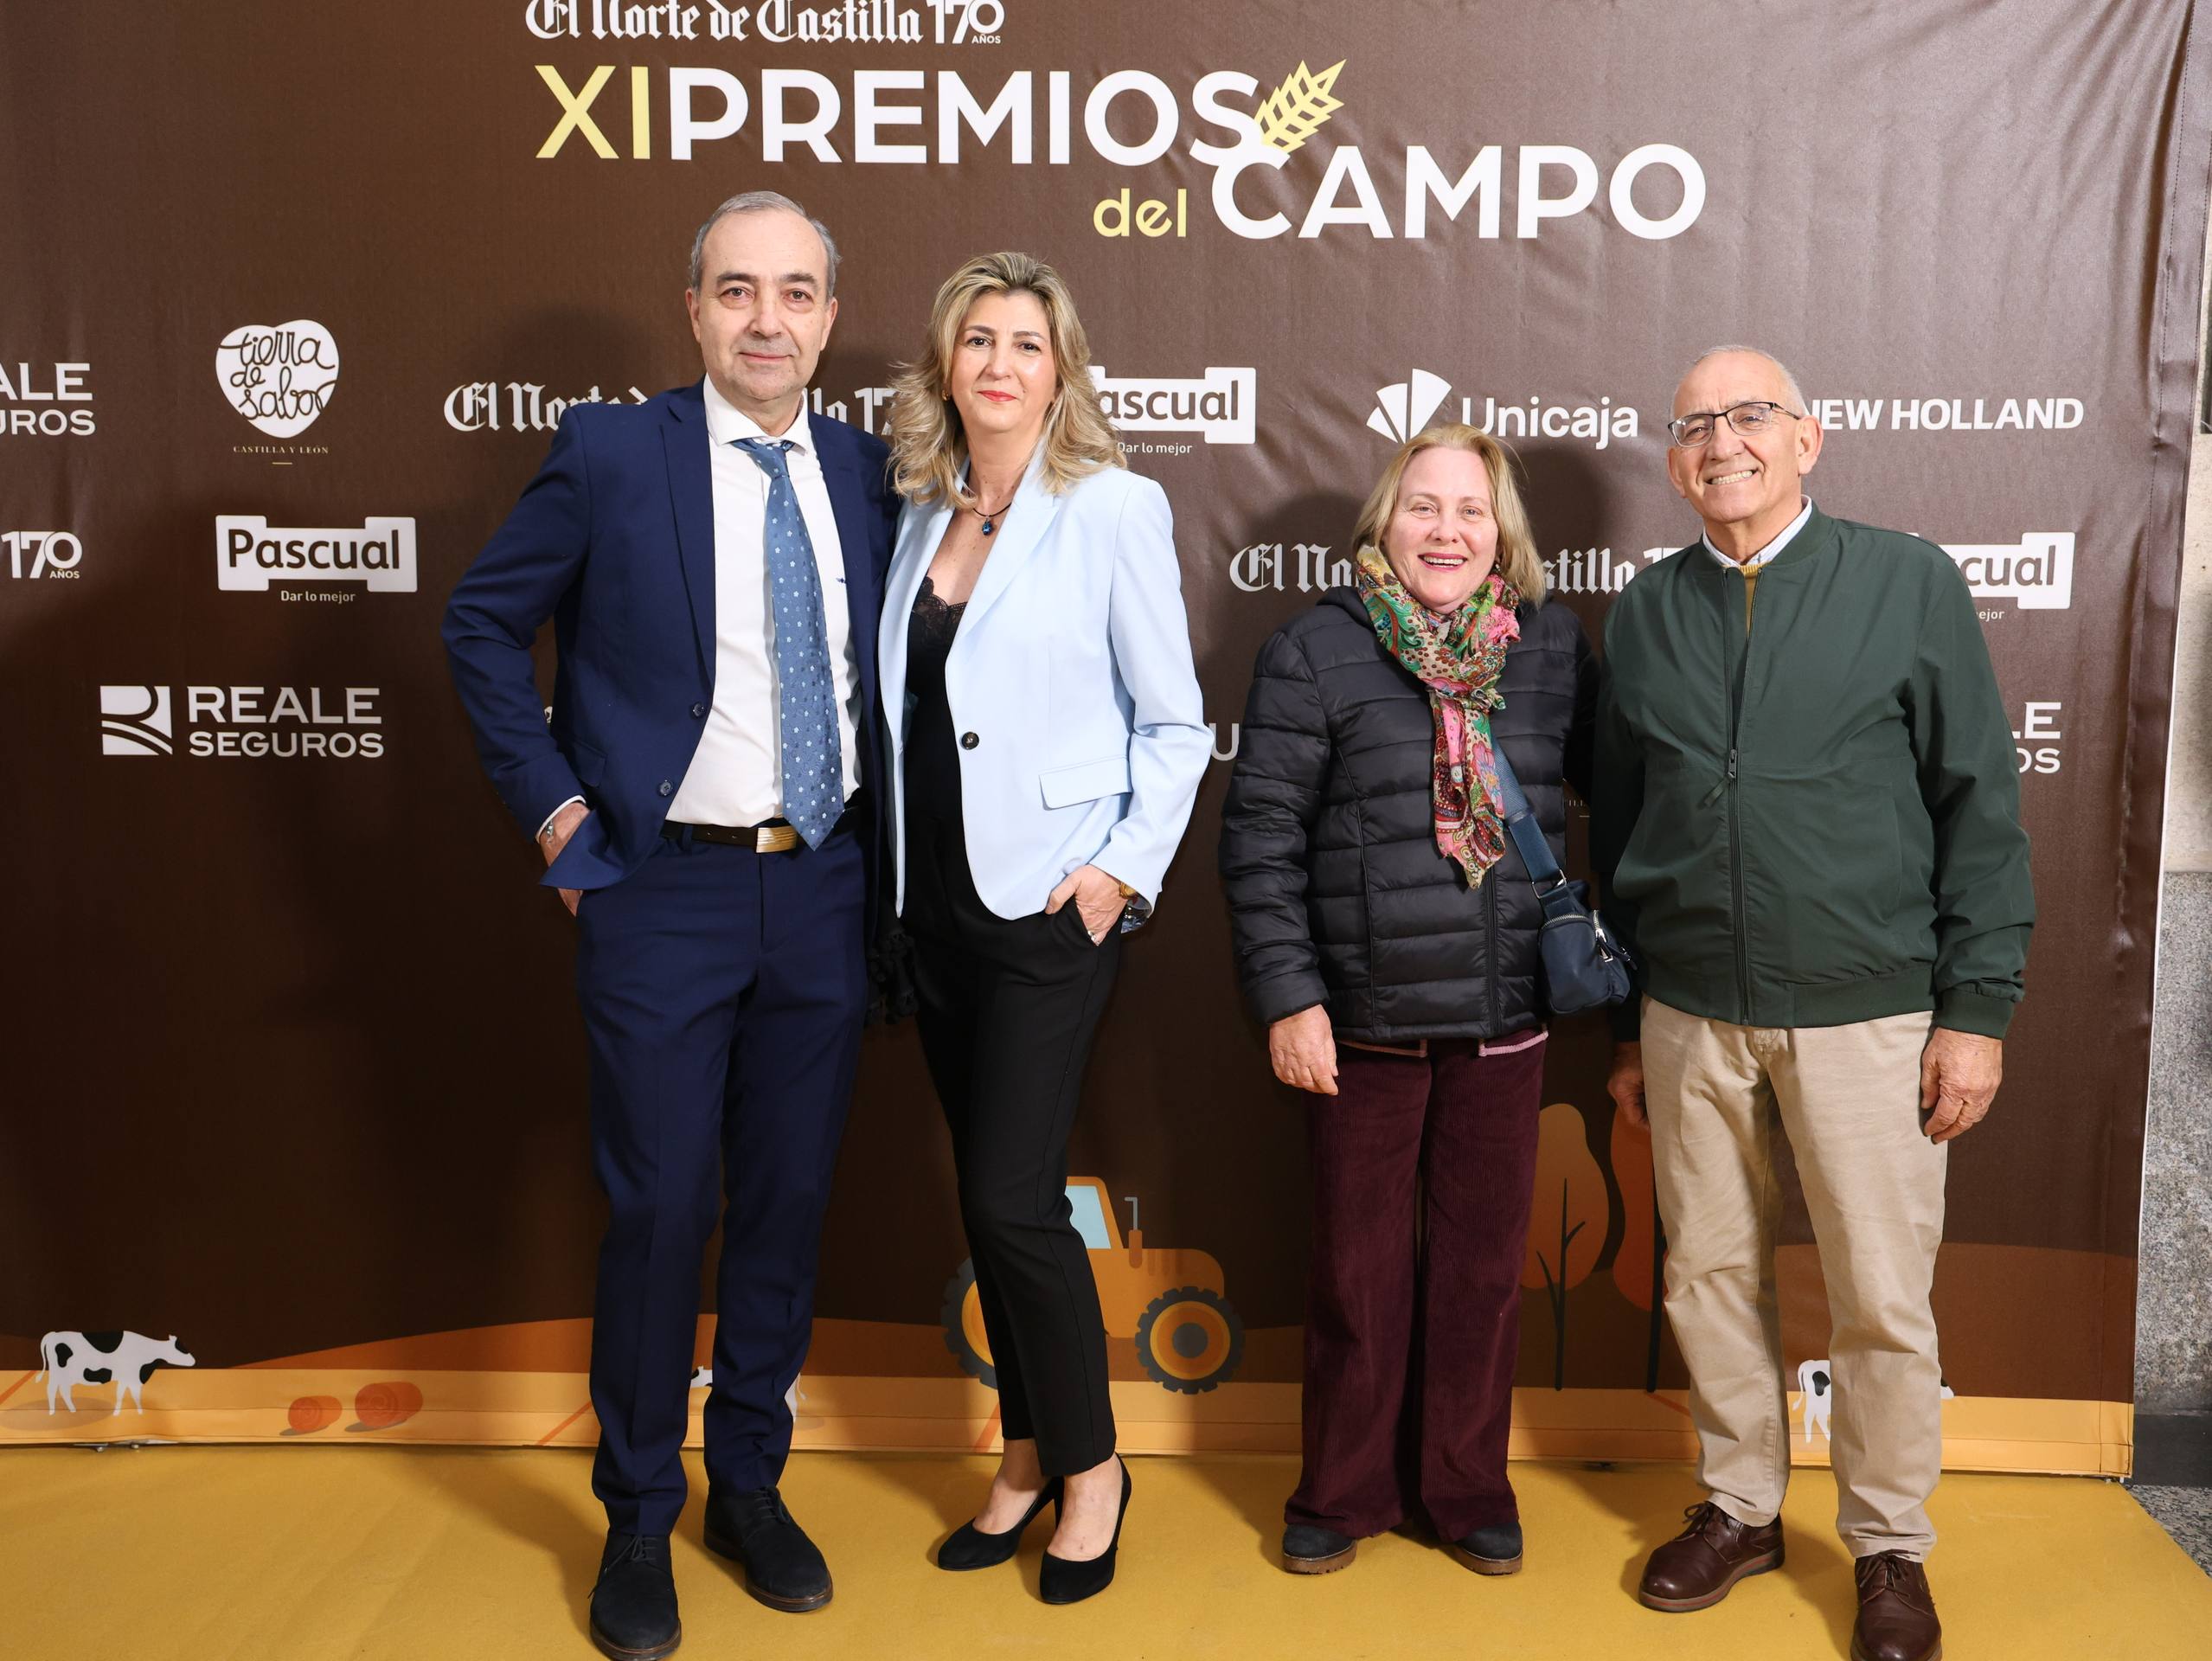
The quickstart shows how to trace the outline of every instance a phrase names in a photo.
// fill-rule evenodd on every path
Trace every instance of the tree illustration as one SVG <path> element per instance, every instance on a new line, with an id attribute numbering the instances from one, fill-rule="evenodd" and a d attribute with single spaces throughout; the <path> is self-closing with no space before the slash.
<path id="1" fill-rule="evenodd" d="M 1544 1108 L 1540 1118 L 1534 1204 L 1521 1283 L 1524 1288 L 1546 1292 L 1553 1318 L 1555 1337 L 1554 1388 L 1564 1388 L 1567 1297 L 1569 1290 L 1588 1276 L 1604 1244 L 1609 1207 L 1606 1176 L 1589 1148 L 1582 1113 L 1570 1103 L 1555 1103 Z"/>
<path id="2" fill-rule="evenodd" d="M 1624 1235 L 1611 1267 L 1615 1285 L 1631 1304 L 1648 1313 L 1648 1334 L 1645 1370 L 1646 1392 L 1657 1391 L 1664 1312 L 1663 1278 L 1666 1243 L 1656 1202 L 1650 1132 L 1646 1127 L 1632 1124 L 1625 1114 L 1616 1112 L 1613 1120 L 1610 1152 L 1613 1177 L 1624 1205 Z"/>

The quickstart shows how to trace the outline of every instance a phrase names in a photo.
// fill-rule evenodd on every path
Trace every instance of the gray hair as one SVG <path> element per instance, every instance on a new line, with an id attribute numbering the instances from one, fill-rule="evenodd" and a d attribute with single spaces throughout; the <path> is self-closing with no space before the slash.
<path id="1" fill-rule="evenodd" d="M 1764 359 L 1780 374 L 1789 394 L 1797 406 L 1797 413 L 1805 414 L 1811 408 L 1793 373 L 1774 355 L 1757 346 L 1741 343 L 1727 343 L 1709 348 L 1699 354 L 1686 368 L 1681 378 L 1684 379 L 1705 361 L 1720 355 L 1738 354 L 1750 355 Z"/>
<path id="2" fill-rule="evenodd" d="M 826 254 L 826 299 L 836 294 L 839 256 L 837 245 L 828 228 L 792 199 L 774 191 L 759 190 L 735 195 L 721 203 L 700 227 L 692 243 L 689 272 L 689 287 L 696 292 L 702 286 L 704 246 L 712 230 L 721 219 L 731 215 L 771 211 L 787 211 L 805 220 L 820 238 Z"/>

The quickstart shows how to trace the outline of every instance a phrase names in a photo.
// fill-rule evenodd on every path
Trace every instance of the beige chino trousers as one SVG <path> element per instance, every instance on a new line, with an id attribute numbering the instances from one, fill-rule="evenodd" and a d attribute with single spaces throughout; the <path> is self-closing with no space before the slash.
<path id="1" fill-rule="evenodd" d="M 1766 1524 L 1779 1512 L 1790 1471 L 1790 1427 L 1773 1265 L 1780 1201 L 1772 1142 L 1778 1126 L 1787 1136 L 1803 1184 L 1831 1307 L 1831 1459 L 1839 1491 L 1838 1532 L 1856 1558 L 1888 1550 L 1922 1559 L 1935 1542 L 1926 1505 L 1940 1471 L 1940 1372 L 1930 1292 L 1944 1215 L 1946 1151 L 1921 1132 L 1920 1063 L 1933 1017 L 1920 1012 L 1832 1027 L 1762 1029 L 1698 1017 L 1646 999 L 1640 1037 L 1658 1199 L 1667 1237 L 1666 1308 L 1691 1378 L 1690 1405 L 1701 1446 L 1699 1477 L 1722 1510 L 1749 1525 Z"/>

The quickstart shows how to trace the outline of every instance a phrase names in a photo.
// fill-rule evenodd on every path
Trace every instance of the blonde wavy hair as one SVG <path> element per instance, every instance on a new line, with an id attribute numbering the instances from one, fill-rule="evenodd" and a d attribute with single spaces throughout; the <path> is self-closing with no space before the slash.
<path id="1" fill-rule="evenodd" d="M 1055 494 L 1100 468 L 1125 465 L 1122 448 L 1105 414 L 1092 375 L 1087 340 L 1066 282 L 1050 265 L 1023 253 L 1003 252 L 972 257 L 945 280 L 933 301 L 924 351 L 915 362 L 894 366 L 888 426 L 894 489 L 918 504 L 942 499 L 966 503 L 959 478 L 969 452 L 962 420 L 950 394 L 950 370 L 960 330 L 976 301 L 996 293 L 1029 293 L 1036 298 L 1046 314 L 1058 385 L 1042 435 L 1043 483 Z"/>
<path id="2" fill-rule="evenodd" d="M 1529 604 L 1542 604 L 1547 593 L 1547 572 L 1538 554 L 1509 450 L 1497 439 L 1468 424 L 1449 423 L 1433 426 L 1404 443 L 1391 459 L 1360 512 L 1352 532 L 1353 547 L 1385 548 L 1385 532 L 1395 510 L 1404 476 L 1413 459 L 1426 450 L 1441 448 L 1472 452 L 1482 459 L 1487 475 L 1497 532 L 1496 568 Z"/>

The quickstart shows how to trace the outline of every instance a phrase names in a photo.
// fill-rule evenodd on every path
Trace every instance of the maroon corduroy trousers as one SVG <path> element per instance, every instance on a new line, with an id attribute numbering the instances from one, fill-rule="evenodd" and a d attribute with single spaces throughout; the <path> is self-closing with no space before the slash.
<path id="1" fill-rule="evenodd" d="M 1491 1042 L 1431 1041 L 1423 1056 L 1338 1047 L 1338 1095 L 1308 1098 L 1314 1202 L 1303 1396 L 1303 1476 L 1285 1517 L 1359 1538 L 1424 1514 L 1443 1540 L 1518 1518 L 1505 1465 L 1519 1329 L 1519 1282 L 1531 1204 L 1545 1042 L 1535 1029 Z"/>

